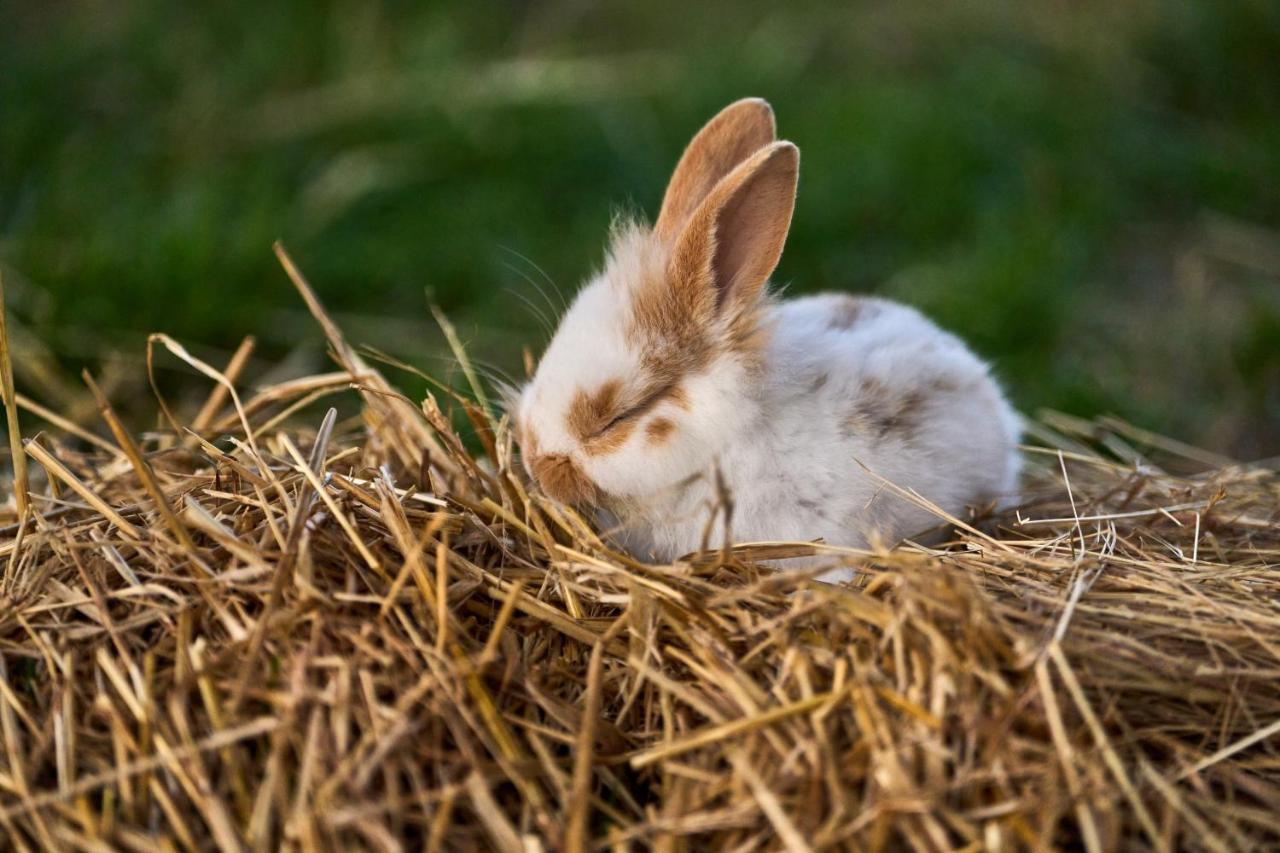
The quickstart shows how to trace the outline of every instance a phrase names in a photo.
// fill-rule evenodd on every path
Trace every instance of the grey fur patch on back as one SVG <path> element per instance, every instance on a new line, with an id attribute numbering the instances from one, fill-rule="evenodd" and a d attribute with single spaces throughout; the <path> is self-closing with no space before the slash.
<path id="1" fill-rule="evenodd" d="M 835 302 L 829 322 L 829 327 L 838 330 L 848 330 L 858 323 L 875 315 L 878 311 L 878 307 L 873 301 L 852 296 L 845 296 Z"/>
<path id="2" fill-rule="evenodd" d="M 908 441 L 913 437 L 918 427 L 929 393 L 920 388 L 902 389 L 891 388 L 878 379 L 866 378 L 861 383 L 844 422 L 845 429 L 851 434 L 871 435 L 880 440 L 892 438 Z"/>
<path id="3" fill-rule="evenodd" d="M 911 441 L 921 424 L 926 409 L 930 404 L 948 396 L 973 390 L 975 383 L 963 383 L 950 376 L 935 376 L 911 388 L 895 388 L 874 377 L 863 378 L 843 424 L 847 435 L 870 435 L 880 440 L 896 438 L 906 442 Z"/>

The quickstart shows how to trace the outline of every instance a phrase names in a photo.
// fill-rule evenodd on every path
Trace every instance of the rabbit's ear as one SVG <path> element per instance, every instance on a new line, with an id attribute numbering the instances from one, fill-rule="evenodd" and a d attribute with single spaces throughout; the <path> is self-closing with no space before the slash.
<path id="1" fill-rule="evenodd" d="M 677 165 L 666 190 L 655 230 L 660 239 L 672 240 L 718 181 L 751 155 L 775 139 L 775 123 L 772 108 L 765 100 L 757 98 L 746 98 L 729 105 L 708 122 L 691 140 Z"/>
<path id="2" fill-rule="evenodd" d="M 675 244 L 670 263 L 669 282 L 677 291 L 686 289 L 686 303 L 707 303 L 710 296 L 717 311 L 729 305 L 738 310 L 753 305 L 781 256 L 793 212 L 797 187 L 799 152 L 794 144 L 780 140 L 758 151 L 720 181 L 694 213 Z"/>

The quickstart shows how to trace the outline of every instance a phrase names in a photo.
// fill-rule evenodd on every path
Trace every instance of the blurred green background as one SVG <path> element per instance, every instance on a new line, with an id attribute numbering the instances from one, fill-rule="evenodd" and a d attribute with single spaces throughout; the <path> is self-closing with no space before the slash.
<path id="1" fill-rule="evenodd" d="M 78 399 L 76 372 L 86 363 L 107 377 L 117 396 L 144 395 L 143 333 L 169 331 L 206 358 L 222 362 L 245 334 L 259 338 L 253 374 L 266 378 L 315 368 L 323 357 L 320 337 L 271 254 L 280 237 L 354 341 L 373 343 L 436 373 L 448 372 L 441 335 L 425 308 L 437 300 L 480 360 L 519 375 L 520 349 L 546 340 L 531 307 L 561 300 L 599 263 L 606 225 L 619 207 L 654 213 L 668 174 L 687 138 L 721 106 L 743 95 L 765 96 L 804 155 L 796 223 L 776 279 L 796 293 L 828 289 L 882 293 L 920 306 L 992 359 L 1023 411 L 1049 406 L 1084 416 L 1106 411 L 1210 448 L 1252 458 L 1280 453 L 1280 2 L 964 2 L 782 3 L 392 2 L 2 2 L 0 34 L 0 257 L 13 317 L 19 388 L 56 406 Z"/>

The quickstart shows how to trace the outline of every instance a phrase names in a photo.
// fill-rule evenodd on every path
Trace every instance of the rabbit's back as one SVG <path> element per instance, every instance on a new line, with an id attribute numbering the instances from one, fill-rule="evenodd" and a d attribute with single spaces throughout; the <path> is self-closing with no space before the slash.
<path id="1" fill-rule="evenodd" d="M 878 298 L 828 294 L 776 303 L 765 380 L 761 385 L 763 419 L 750 442 L 739 444 L 727 466 L 737 469 L 740 534 L 754 538 L 783 538 L 772 531 L 823 529 L 823 536 L 834 543 L 863 545 L 875 534 L 888 543 L 938 523 L 936 517 L 896 495 L 883 481 L 914 491 L 951 514 L 961 515 L 967 505 L 980 505 L 1011 498 L 1016 485 L 1018 420 L 986 366 L 961 341 L 909 307 Z M 756 499 L 743 501 L 744 492 L 756 492 Z"/>

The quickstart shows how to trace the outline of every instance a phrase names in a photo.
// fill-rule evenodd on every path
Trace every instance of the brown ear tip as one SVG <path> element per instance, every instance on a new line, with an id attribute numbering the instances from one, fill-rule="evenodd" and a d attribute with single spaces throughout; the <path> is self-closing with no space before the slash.
<path id="1" fill-rule="evenodd" d="M 765 99 L 761 97 L 752 96 L 743 98 L 737 101 L 731 106 L 738 107 L 750 107 L 768 115 L 773 117 L 774 111 L 770 103 Z"/>
<path id="2" fill-rule="evenodd" d="M 800 154 L 798 146 L 788 140 L 779 140 L 766 147 L 765 159 L 774 160 L 779 160 L 788 162 L 798 169 Z"/>
<path id="3" fill-rule="evenodd" d="M 721 111 L 720 116 L 727 118 L 731 116 L 738 119 L 747 114 L 752 114 L 752 122 L 759 126 L 764 126 L 771 138 L 776 132 L 776 121 L 774 111 L 768 101 L 759 97 L 746 97 L 733 102 Z"/>
<path id="4" fill-rule="evenodd" d="M 755 97 L 743 99 L 752 105 L 752 108 L 756 110 L 765 124 L 769 127 L 772 135 L 776 134 L 776 119 L 774 110 L 769 102 L 763 98 Z"/>

